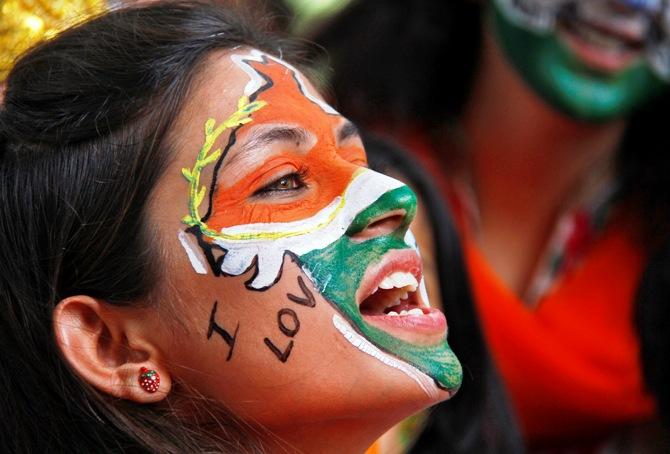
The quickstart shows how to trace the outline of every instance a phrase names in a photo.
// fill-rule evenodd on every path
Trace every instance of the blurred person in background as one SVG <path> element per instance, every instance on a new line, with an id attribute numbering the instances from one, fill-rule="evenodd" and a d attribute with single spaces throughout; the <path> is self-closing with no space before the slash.
<path id="1" fill-rule="evenodd" d="M 623 0 L 428 1 L 398 2 L 368 0 L 354 2 L 316 33 L 315 40 L 330 52 L 333 91 L 341 111 L 362 126 L 393 136 L 408 146 L 437 181 L 457 220 L 480 325 L 529 448 L 662 452 L 668 449 L 667 427 L 670 422 L 670 323 L 662 290 L 668 286 L 667 238 L 670 231 L 670 140 L 663 128 L 670 106 L 670 4 L 661 1 Z M 473 452 L 471 440 L 454 438 L 450 424 L 463 423 L 452 407 L 437 406 L 415 452 Z M 487 387 L 485 376 L 472 375 L 473 387 Z M 460 321 L 452 315 L 449 326 L 455 334 Z M 469 384 L 467 373 L 462 398 Z"/>

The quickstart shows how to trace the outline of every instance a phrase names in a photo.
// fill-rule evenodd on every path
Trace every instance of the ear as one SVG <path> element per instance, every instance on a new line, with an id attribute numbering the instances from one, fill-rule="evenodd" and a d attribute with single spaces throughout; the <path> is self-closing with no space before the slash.
<path id="1" fill-rule="evenodd" d="M 142 403 L 160 402 L 171 390 L 171 381 L 158 349 L 146 338 L 137 317 L 132 317 L 132 309 L 114 306 L 87 296 L 79 295 L 66 298 L 58 303 L 53 312 L 53 320 L 56 342 L 66 360 L 81 377 L 100 391 L 113 396 Z M 156 392 L 148 392 L 140 386 L 140 375 L 143 367 L 157 372 L 160 377 L 160 385 Z"/>

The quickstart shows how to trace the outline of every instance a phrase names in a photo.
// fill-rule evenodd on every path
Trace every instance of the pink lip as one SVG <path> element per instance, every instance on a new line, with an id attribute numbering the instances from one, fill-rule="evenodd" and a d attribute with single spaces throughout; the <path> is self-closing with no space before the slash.
<path id="1" fill-rule="evenodd" d="M 643 46 L 644 36 L 644 31 L 640 29 L 639 25 L 629 21 L 612 19 L 608 21 L 593 19 L 581 20 L 575 23 L 565 21 L 558 29 L 558 33 L 561 39 L 584 64 L 596 70 L 610 73 L 614 73 L 622 70 L 629 66 L 635 59 L 641 55 L 641 51 L 638 47 Z M 590 29 L 597 32 L 606 34 L 624 43 L 628 43 L 629 48 L 623 47 L 612 49 L 603 48 L 584 37 L 579 32 L 583 29 Z"/>
<path id="2" fill-rule="evenodd" d="M 578 58 L 586 65 L 594 69 L 610 73 L 615 73 L 628 67 L 640 54 L 638 51 L 617 51 L 613 52 L 604 50 L 571 33 L 568 32 L 560 34 L 564 41 Z"/>
<path id="3" fill-rule="evenodd" d="M 422 277 L 422 262 L 417 252 L 410 249 L 404 249 L 402 250 L 393 250 L 389 251 L 384 255 L 379 263 L 369 266 L 366 270 L 360 286 L 356 293 L 356 301 L 358 305 L 373 292 L 386 277 L 395 272 L 407 272 L 412 274 L 419 283 Z"/>
<path id="4" fill-rule="evenodd" d="M 439 310 L 435 308 L 421 307 L 424 315 L 415 315 L 393 316 L 384 315 L 364 316 L 364 320 L 369 324 L 389 333 L 393 336 L 414 344 L 423 345 L 434 345 L 444 340 L 447 334 L 447 323 L 445 315 Z"/>

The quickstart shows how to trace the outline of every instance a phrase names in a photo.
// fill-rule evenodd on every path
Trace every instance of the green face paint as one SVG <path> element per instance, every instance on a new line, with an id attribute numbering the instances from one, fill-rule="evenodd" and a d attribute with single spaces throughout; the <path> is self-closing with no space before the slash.
<path id="1" fill-rule="evenodd" d="M 594 122 L 603 122 L 626 115 L 666 88 L 667 84 L 660 79 L 651 69 L 647 60 L 639 58 L 626 68 L 614 74 L 599 73 L 587 67 L 559 38 L 554 29 L 542 30 L 535 30 L 516 24 L 495 0 L 492 9 L 492 19 L 495 35 L 507 59 L 538 95 L 555 108 L 570 116 L 582 120 Z"/>
<path id="2" fill-rule="evenodd" d="M 462 379 L 461 365 L 447 344 L 446 338 L 434 345 L 420 346 L 401 340 L 380 329 L 366 323 L 359 310 L 354 291 L 361 287 L 363 277 L 367 268 L 379 261 L 387 252 L 394 250 L 409 250 L 410 246 L 403 240 L 408 227 L 404 225 L 390 234 L 373 238 L 363 242 L 354 241 L 349 235 L 344 235 L 337 241 L 322 249 L 310 252 L 299 257 L 303 267 L 326 298 L 335 304 L 348 320 L 361 334 L 383 350 L 396 356 L 417 368 L 437 381 L 441 387 L 448 389 L 457 389 Z M 386 193 L 354 219 L 348 233 L 353 233 L 364 227 L 373 219 L 384 213 L 402 206 L 408 210 L 407 223 L 413 218 L 416 207 L 416 198 L 409 188 L 404 186 Z"/>

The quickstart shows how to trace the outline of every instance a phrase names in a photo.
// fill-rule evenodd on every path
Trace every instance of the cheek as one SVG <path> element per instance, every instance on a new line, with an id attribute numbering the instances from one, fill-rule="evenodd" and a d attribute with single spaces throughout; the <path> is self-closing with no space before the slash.
<path id="1" fill-rule="evenodd" d="M 182 298 L 180 310 L 189 315 L 186 331 L 173 332 L 164 354 L 171 365 L 170 373 L 177 382 L 186 384 L 198 393 L 214 400 L 239 417 L 261 424 L 269 428 L 362 414 L 368 411 L 387 413 L 392 403 L 416 405 L 422 397 L 407 377 L 356 349 L 334 328 L 332 321 L 335 310 L 312 286 L 295 263 L 286 257 L 281 280 L 268 290 L 261 292 L 247 290 L 242 283 L 251 276 L 227 277 L 197 276 L 187 296 Z M 217 301 L 216 312 L 212 315 L 213 301 Z"/>
<path id="2" fill-rule="evenodd" d="M 174 336 L 167 350 L 170 362 L 175 366 L 174 378 L 195 387 L 197 391 L 222 403 L 236 414 L 272 425 L 282 419 L 294 402 L 301 402 L 296 411 L 301 411 L 312 404 L 317 406 L 321 399 L 304 392 L 307 386 L 313 386 L 317 376 L 322 385 L 336 378 L 332 369 L 323 378 L 321 367 L 326 349 L 342 349 L 344 345 L 332 325 L 333 309 L 314 290 L 295 264 L 287 256 L 281 280 L 269 289 L 261 292 L 246 289 L 243 283 L 251 277 L 250 273 L 237 277 L 196 276 L 187 297 L 180 302 L 180 311 L 188 315 L 187 332 L 182 336 Z"/>

